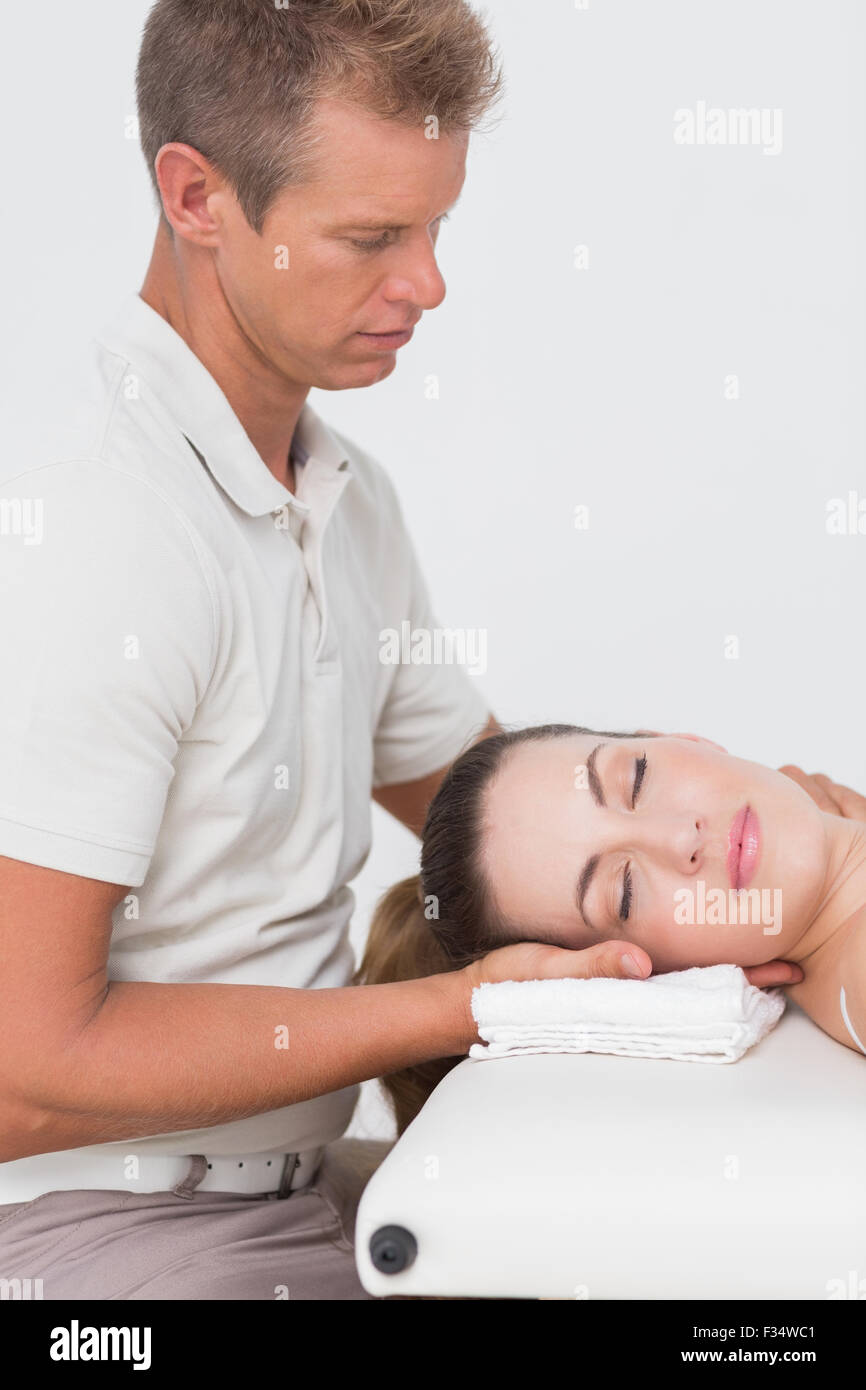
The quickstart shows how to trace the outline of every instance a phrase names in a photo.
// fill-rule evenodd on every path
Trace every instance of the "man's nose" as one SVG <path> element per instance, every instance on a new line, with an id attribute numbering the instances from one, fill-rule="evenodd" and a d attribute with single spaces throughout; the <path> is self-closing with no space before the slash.
<path id="1" fill-rule="evenodd" d="M 419 310 L 435 309 L 445 299 L 446 285 L 435 258 L 435 249 L 428 241 L 427 245 L 407 250 L 406 260 L 397 273 L 391 275 L 385 288 L 385 298 L 391 301 L 412 302 Z"/>

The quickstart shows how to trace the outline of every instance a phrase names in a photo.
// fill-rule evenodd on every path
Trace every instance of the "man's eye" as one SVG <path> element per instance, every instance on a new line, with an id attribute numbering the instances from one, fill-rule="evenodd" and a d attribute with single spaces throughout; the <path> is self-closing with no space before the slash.
<path id="1" fill-rule="evenodd" d="M 623 876 L 623 890 L 619 914 L 620 918 L 624 921 L 628 919 L 630 911 L 632 898 L 632 880 L 629 863 L 627 862 Z"/>
<path id="2" fill-rule="evenodd" d="M 372 241 L 366 241 L 351 239 L 354 246 L 360 250 L 369 251 L 374 251 L 384 249 L 389 243 L 389 235 L 387 232 L 381 237 Z"/>
<path id="3" fill-rule="evenodd" d="M 387 230 L 382 236 L 374 240 L 362 240 L 350 238 L 351 243 L 358 249 L 362 251 L 373 252 L 385 249 L 391 242 L 391 233 Z M 449 218 L 449 214 L 446 213 L 439 217 L 433 225 L 438 228 L 439 224 Z"/>
<path id="4" fill-rule="evenodd" d="M 644 755 L 635 760 L 635 773 L 632 796 L 632 807 L 634 807 L 639 794 L 646 770 L 647 762 L 647 757 Z"/>

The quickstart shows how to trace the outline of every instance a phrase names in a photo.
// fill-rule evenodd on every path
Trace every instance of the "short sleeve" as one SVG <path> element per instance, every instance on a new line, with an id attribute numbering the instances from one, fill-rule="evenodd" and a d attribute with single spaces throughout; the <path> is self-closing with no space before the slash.
<path id="1" fill-rule="evenodd" d="M 419 779 L 449 764 L 483 733 L 491 714 L 479 684 L 487 651 L 479 651 L 479 634 L 450 629 L 456 636 L 450 640 L 434 613 L 430 593 L 393 487 L 388 479 L 389 510 L 387 543 L 389 583 L 388 628 L 380 636 L 380 660 L 392 660 L 390 685 L 374 736 L 373 788 Z"/>
<path id="2" fill-rule="evenodd" d="M 5 672 L 0 687 L 0 854 L 66 872 L 134 887 L 144 882 L 162 819 L 179 741 L 192 722 L 212 671 L 216 646 L 215 586 L 208 581 L 201 542 L 173 506 L 144 480 L 95 460 L 77 460 L 34 469 L 0 484 L 0 508 L 7 522 L 0 532 L 0 647 Z"/>

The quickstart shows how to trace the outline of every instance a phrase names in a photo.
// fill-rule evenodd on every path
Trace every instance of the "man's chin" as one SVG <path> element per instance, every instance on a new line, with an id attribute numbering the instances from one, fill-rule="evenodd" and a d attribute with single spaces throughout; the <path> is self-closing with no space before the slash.
<path id="1" fill-rule="evenodd" d="M 379 354 L 366 360 L 328 365 L 317 380 L 311 384 L 321 390 L 335 390 L 354 389 L 378 383 L 392 374 L 396 366 L 396 353 L 387 355 Z"/>

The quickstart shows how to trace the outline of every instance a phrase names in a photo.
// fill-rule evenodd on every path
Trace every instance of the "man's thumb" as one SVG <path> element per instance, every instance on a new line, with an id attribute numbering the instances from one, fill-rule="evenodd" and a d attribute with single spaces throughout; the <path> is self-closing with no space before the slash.
<path id="1" fill-rule="evenodd" d="M 647 953 L 639 947 L 630 946 L 627 950 L 613 942 L 606 942 L 590 948 L 582 954 L 591 956 L 585 978 L 610 978 L 645 979 L 652 973 L 652 962 Z"/>

